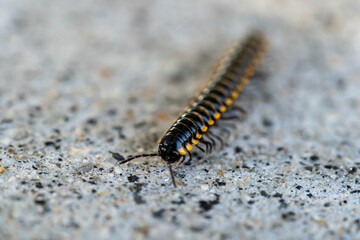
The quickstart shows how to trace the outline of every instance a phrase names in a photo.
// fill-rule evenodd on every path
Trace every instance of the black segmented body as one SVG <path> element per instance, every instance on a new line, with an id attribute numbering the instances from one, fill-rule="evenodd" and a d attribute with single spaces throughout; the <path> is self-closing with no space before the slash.
<path id="1" fill-rule="evenodd" d="M 264 37 L 258 33 L 254 33 L 245 41 L 243 46 L 235 52 L 232 58 L 221 74 L 206 88 L 205 88 L 193 102 L 188 110 L 178 118 L 172 126 L 168 130 L 160 141 L 159 148 L 159 155 L 166 161 L 170 163 L 178 162 L 182 156 L 189 154 L 193 147 L 197 145 L 199 141 L 203 141 L 203 136 L 209 129 L 221 116 L 231 106 L 233 102 L 248 83 L 256 68 L 261 61 L 267 49 L 267 43 Z M 182 160 L 179 164 L 184 160 L 184 156 Z"/>
<path id="2" fill-rule="evenodd" d="M 205 144 L 207 153 L 209 147 L 211 151 L 213 141 L 210 134 L 212 134 L 209 130 L 216 122 L 226 112 L 248 83 L 255 70 L 262 60 L 267 50 L 267 42 L 265 37 L 259 33 L 252 33 L 244 42 L 241 46 L 236 49 L 229 60 L 221 66 L 220 71 L 217 72 L 208 86 L 204 88 L 192 102 L 189 107 L 174 123 L 166 132 L 159 142 L 158 154 L 145 154 L 132 157 L 121 162 L 121 164 L 139 157 L 154 156 L 159 156 L 166 161 L 169 167 L 174 185 L 175 183 L 170 164 L 177 163 L 180 165 L 184 160 L 187 153 L 191 157 L 190 151 L 196 146 L 204 151 L 198 144 L 199 142 Z M 204 135 L 208 136 L 212 142 L 205 141 Z"/>

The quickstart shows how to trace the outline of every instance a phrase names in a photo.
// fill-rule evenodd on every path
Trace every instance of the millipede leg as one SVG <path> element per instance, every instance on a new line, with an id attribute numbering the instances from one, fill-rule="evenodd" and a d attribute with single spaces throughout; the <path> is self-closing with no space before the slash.
<path id="1" fill-rule="evenodd" d="M 203 153 L 206 153 L 204 149 L 201 147 L 197 145 L 195 145 L 196 147 L 200 149 Z"/>
<path id="2" fill-rule="evenodd" d="M 247 115 L 247 111 L 243 108 L 239 106 L 235 105 L 231 107 L 231 110 L 240 112 L 242 114 L 245 116 Z"/>
<path id="3" fill-rule="evenodd" d="M 224 139 L 227 141 L 231 134 L 231 131 L 228 129 L 224 127 L 222 127 L 219 129 L 225 133 Z"/>
<path id="4" fill-rule="evenodd" d="M 220 127 L 216 122 L 215 126 L 216 126 L 220 129 L 222 133 L 225 133 L 224 139 L 226 140 L 224 141 L 228 141 L 229 136 L 230 138 L 231 132 L 227 127 L 226 129 L 226 126 L 225 124 L 222 124 Z M 232 127 L 234 126 L 229 126 Z"/>
<path id="5" fill-rule="evenodd" d="M 203 138 L 199 139 L 200 142 L 206 145 L 206 153 L 210 153 L 212 151 L 212 147 L 211 143 L 205 140 L 203 139 L 205 138 Z"/>
<path id="6" fill-rule="evenodd" d="M 205 145 L 205 152 L 207 155 L 209 151 L 208 147 L 208 144 L 206 143 L 201 139 L 199 139 L 200 142 Z"/>
<path id="7" fill-rule="evenodd" d="M 185 155 L 183 155 L 183 157 L 178 163 L 176 166 L 177 167 L 181 165 L 184 161 L 185 159 Z M 192 160 L 192 156 L 190 152 L 191 151 L 186 150 L 189 155 L 189 162 L 193 161 Z"/>
<path id="8" fill-rule="evenodd" d="M 224 147 L 224 143 L 222 139 L 218 136 L 210 131 L 208 132 L 209 134 L 210 135 L 215 138 L 219 141 L 221 145 L 220 149 L 221 151 Z"/>
<path id="9" fill-rule="evenodd" d="M 228 127 L 232 129 L 236 129 L 237 127 L 237 125 L 233 123 L 226 123 L 224 124 L 223 125 L 223 126 Z"/>
<path id="10" fill-rule="evenodd" d="M 167 167 L 168 166 L 172 181 L 175 188 L 177 187 L 176 184 L 174 176 L 172 169 L 171 164 L 167 163 Z"/>
<path id="11" fill-rule="evenodd" d="M 190 152 L 191 151 L 188 151 L 189 157 L 189 162 L 193 161 L 192 160 L 192 156 Z"/>
<path id="12" fill-rule="evenodd" d="M 237 120 L 241 122 L 242 122 L 245 120 L 241 117 L 236 115 L 233 115 L 229 116 L 224 116 L 223 115 L 222 120 Z"/>
<path id="13" fill-rule="evenodd" d="M 210 146 L 214 146 L 215 150 L 216 148 L 216 143 L 214 139 L 210 136 L 208 135 L 210 134 L 206 134 L 205 136 L 210 139 L 212 145 Z M 211 147 L 210 154 L 212 152 L 212 148 Z"/>
<path id="14" fill-rule="evenodd" d="M 176 166 L 177 167 L 181 165 L 184 161 L 186 157 L 185 156 L 184 154 L 181 160 L 180 160 Z M 190 153 L 189 151 L 188 153 Z"/>
<path id="15" fill-rule="evenodd" d="M 232 105 L 232 110 L 235 111 L 239 112 L 244 116 L 246 117 L 248 114 L 246 110 L 242 107 L 238 105 L 234 105 L 233 107 Z"/>
<path id="16" fill-rule="evenodd" d="M 239 115 L 230 115 L 224 114 L 221 119 L 224 120 L 233 120 L 235 119 L 240 121 L 243 122 L 247 116 L 247 114 L 246 110 L 239 106 L 232 106 L 231 111 L 231 112 L 235 113 L 236 112 L 240 113 L 240 117 Z"/>

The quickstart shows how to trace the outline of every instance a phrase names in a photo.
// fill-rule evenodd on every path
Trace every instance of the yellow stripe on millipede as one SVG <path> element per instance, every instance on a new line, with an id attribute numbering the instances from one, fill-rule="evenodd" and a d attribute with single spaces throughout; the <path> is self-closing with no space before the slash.
<path id="1" fill-rule="evenodd" d="M 232 105 L 233 101 L 231 98 L 227 98 L 225 102 L 227 106 L 228 106 Z"/>
<path id="2" fill-rule="evenodd" d="M 186 148 L 189 152 L 190 151 L 193 149 L 193 146 L 189 143 L 186 144 Z"/>
<path id="3" fill-rule="evenodd" d="M 221 106 L 220 109 L 221 112 L 225 112 L 227 109 L 227 107 L 225 106 Z"/>
<path id="4" fill-rule="evenodd" d="M 238 97 L 239 95 L 240 94 L 236 91 L 233 91 L 231 94 L 231 95 L 234 99 Z"/>
<path id="5" fill-rule="evenodd" d="M 186 155 L 187 152 L 186 151 L 182 146 L 181 148 L 177 149 L 177 152 L 182 155 Z"/>
<path id="6" fill-rule="evenodd" d="M 245 84 L 241 83 L 237 85 L 237 89 L 240 93 L 244 88 L 244 85 Z"/>
<path id="7" fill-rule="evenodd" d="M 252 76 L 253 75 L 255 70 L 253 66 L 252 66 L 246 70 L 245 73 L 247 76 Z"/>
<path id="8" fill-rule="evenodd" d="M 204 125 L 203 125 L 201 129 L 202 132 L 206 132 L 208 129 L 208 127 Z"/>
<path id="9" fill-rule="evenodd" d="M 215 119 L 219 119 L 221 116 L 222 115 L 218 112 L 216 112 L 215 114 L 214 112 L 214 117 Z"/>
<path id="10" fill-rule="evenodd" d="M 247 84 L 249 83 L 249 78 L 246 76 L 241 79 L 242 84 L 246 85 Z"/>

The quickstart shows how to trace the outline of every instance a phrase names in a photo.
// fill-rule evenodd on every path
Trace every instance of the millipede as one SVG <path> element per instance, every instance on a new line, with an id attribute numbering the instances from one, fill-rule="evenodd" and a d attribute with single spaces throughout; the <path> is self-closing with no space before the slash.
<path id="1" fill-rule="evenodd" d="M 262 61 L 268 49 L 268 42 L 265 36 L 259 32 L 253 32 L 241 43 L 234 47 L 222 60 L 207 84 L 191 101 L 187 108 L 174 122 L 168 129 L 159 141 L 158 152 L 138 155 L 120 160 L 118 164 L 124 164 L 132 160 L 143 157 L 161 157 L 168 166 L 173 184 L 176 188 L 176 184 L 172 168 L 172 164 L 177 163 L 176 167 L 182 164 L 188 154 L 190 162 L 192 157 L 190 151 L 195 147 L 206 153 L 211 153 L 214 146 L 215 148 L 215 138 L 223 145 L 222 138 L 211 132 L 213 126 L 217 126 L 217 121 L 226 117 L 225 114 L 232 111 L 238 111 L 245 115 L 246 111 L 240 107 L 236 106 L 232 106 L 234 102 L 244 90 L 245 86 L 248 84 L 256 69 Z"/>

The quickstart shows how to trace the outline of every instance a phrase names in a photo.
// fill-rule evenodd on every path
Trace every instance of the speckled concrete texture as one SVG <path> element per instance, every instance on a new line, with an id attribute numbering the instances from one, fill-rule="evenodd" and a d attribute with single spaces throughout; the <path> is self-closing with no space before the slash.
<path id="1" fill-rule="evenodd" d="M 360 1 L 319 0 L 310 2 L 277 0 L 261 1 L 167 0 L 143 1 L 88 0 L 32 1 L 0 0 L 0 239 L 359 239 L 360 223 L 360 16 Z M 221 52 L 230 41 L 243 38 L 253 29 L 259 29 L 267 35 L 270 43 L 270 51 L 254 80 L 238 103 L 249 111 L 247 119 L 234 130 L 224 149 L 210 155 L 195 152 L 193 161 L 174 169 L 179 188 L 174 189 L 166 165 L 158 158 L 142 159 L 120 166 L 109 151 L 125 156 L 156 151 L 157 141 L 205 81 Z"/>

